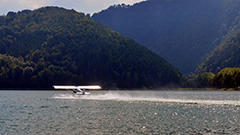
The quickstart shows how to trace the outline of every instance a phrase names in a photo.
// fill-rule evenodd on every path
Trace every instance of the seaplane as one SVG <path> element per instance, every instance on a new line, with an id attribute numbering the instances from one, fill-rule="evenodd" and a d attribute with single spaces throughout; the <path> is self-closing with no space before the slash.
<path id="1" fill-rule="evenodd" d="M 86 89 L 101 89 L 101 87 L 97 85 L 91 86 L 65 86 L 53 85 L 53 88 L 56 89 L 64 89 L 73 91 L 74 94 L 79 95 L 88 95 L 91 93 L 89 92 L 85 92 Z"/>

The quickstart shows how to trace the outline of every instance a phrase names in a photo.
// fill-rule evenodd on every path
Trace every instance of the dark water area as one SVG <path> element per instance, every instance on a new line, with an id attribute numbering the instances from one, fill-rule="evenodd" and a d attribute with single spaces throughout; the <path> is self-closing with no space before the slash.
<path id="1" fill-rule="evenodd" d="M 6 135 L 17 134 L 55 134 L 59 135 L 72 134 L 145 134 L 240 134 L 240 92 L 228 91 L 90 91 L 92 95 L 74 96 L 70 91 L 0 91 L 0 134 Z"/>

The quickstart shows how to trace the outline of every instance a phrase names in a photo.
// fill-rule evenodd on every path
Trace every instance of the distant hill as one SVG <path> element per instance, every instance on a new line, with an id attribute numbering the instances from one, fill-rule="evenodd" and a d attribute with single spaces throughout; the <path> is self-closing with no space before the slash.
<path id="1" fill-rule="evenodd" d="M 240 27 L 240 13 L 240 0 L 147 0 L 130 6 L 125 4 L 111 6 L 107 9 L 93 15 L 92 18 L 106 25 L 110 28 L 124 35 L 133 39 L 137 42 L 145 46 L 162 57 L 175 66 L 184 74 L 187 74 L 194 71 L 206 56 L 210 55 L 213 50 L 223 41 L 228 37 L 231 37 Z"/>
<path id="2" fill-rule="evenodd" d="M 228 39 L 224 44 L 220 46 L 208 57 L 203 61 L 197 69 L 196 71 L 197 73 L 208 72 L 212 72 L 216 74 L 223 69 L 229 67 L 240 67 L 240 33 L 237 34 L 231 38 Z"/>
<path id="3" fill-rule="evenodd" d="M 180 72 L 166 61 L 156 54 L 150 51 L 145 47 L 133 41 L 132 39 L 124 37 L 118 33 L 76 11 L 55 7 L 45 7 L 32 11 L 26 10 L 16 13 L 10 12 L 5 16 L 1 16 L 0 27 L 0 87 L 3 88 L 51 88 L 53 84 L 72 85 L 81 85 L 96 84 L 100 85 L 104 88 L 156 88 L 172 84 L 179 85 L 181 76 Z"/>

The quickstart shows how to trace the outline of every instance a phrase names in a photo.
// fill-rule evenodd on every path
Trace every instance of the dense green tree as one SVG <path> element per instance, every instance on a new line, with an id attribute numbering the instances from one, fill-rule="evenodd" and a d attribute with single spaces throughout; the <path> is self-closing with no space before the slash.
<path id="1" fill-rule="evenodd" d="M 220 73 L 216 75 L 215 75 L 212 81 L 212 85 L 217 88 L 222 88 L 223 86 L 223 75 L 224 74 Z"/>
<path id="2" fill-rule="evenodd" d="M 203 73 L 198 75 L 196 79 L 197 85 L 197 87 L 211 87 L 211 84 L 213 77 L 216 75 L 211 72 L 205 72 Z"/>
<path id="3" fill-rule="evenodd" d="M 212 84 L 214 87 L 221 88 L 237 88 L 239 85 L 239 80 L 238 80 L 240 76 L 239 77 L 240 73 L 240 68 L 225 68 L 221 70 L 218 74 L 214 76 L 212 80 Z"/>
<path id="4" fill-rule="evenodd" d="M 240 84 L 240 72 L 239 72 L 237 73 L 236 73 L 234 77 L 232 79 L 233 83 L 233 87 L 236 88 L 238 88 L 239 90 Z"/>
<path id="5" fill-rule="evenodd" d="M 191 74 L 187 76 L 183 76 L 182 83 L 182 87 L 198 88 L 206 88 L 213 87 L 212 84 L 212 79 L 216 76 L 211 72 L 204 72 L 204 73 L 197 75 L 196 75 L 192 73 Z"/>

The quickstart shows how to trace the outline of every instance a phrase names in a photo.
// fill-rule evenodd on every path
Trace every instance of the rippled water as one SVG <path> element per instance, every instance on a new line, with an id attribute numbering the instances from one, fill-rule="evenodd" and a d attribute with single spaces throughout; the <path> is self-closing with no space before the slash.
<path id="1" fill-rule="evenodd" d="M 91 91 L 91 95 L 78 96 L 74 96 L 68 91 L 0 91 L 0 134 L 8 135 L 13 134 L 55 134 L 59 135 L 72 134 L 155 134 L 240 134 L 240 92 L 212 91 Z"/>

